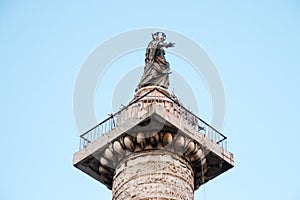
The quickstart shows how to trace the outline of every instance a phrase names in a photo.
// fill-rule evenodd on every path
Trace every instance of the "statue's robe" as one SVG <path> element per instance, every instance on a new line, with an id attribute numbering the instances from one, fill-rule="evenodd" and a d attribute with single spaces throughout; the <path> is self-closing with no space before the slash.
<path id="1" fill-rule="evenodd" d="M 154 40 L 149 43 L 149 44 L 146 50 L 146 56 L 145 61 L 144 72 L 140 82 L 137 89 L 148 86 L 160 86 L 167 89 L 169 85 L 169 79 L 170 67 L 164 56 L 165 54 L 163 47 L 166 47 L 167 43 L 160 43 Z"/>

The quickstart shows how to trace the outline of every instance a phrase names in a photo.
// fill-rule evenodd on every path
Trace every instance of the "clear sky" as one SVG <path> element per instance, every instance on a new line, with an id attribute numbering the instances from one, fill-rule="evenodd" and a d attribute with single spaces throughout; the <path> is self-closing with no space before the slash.
<path id="1" fill-rule="evenodd" d="M 203 47 L 214 62 L 223 81 L 226 97 L 226 116 L 223 131 L 228 137 L 228 149 L 235 154 L 235 168 L 209 182 L 195 193 L 195 199 L 258 200 L 272 199 L 277 200 L 287 199 L 292 200 L 300 200 L 299 148 L 300 98 L 299 92 L 300 80 L 300 3 L 296 0 L 276 1 L 207 1 L 143 1 L 41 1 L 1 0 L 0 5 L 0 74 L 1 96 L 0 101 L 1 119 L 0 134 L 1 132 L 0 199 L 7 200 L 36 200 L 71 199 L 75 200 L 88 199 L 111 199 L 111 191 L 72 166 L 73 153 L 78 150 L 79 137 L 73 117 L 72 102 L 75 81 L 82 64 L 87 57 L 98 45 L 117 34 L 134 29 L 146 27 L 158 27 L 175 30 L 186 35 Z M 198 81 L 193 79 L 190 85 L 199 97 L 199 112 L 209 123 L 211 114 L 211 105 L 207 100 L 207 91 L 203 91 L 203 98 L 196 85 L 203 82 L 200 75 Z M 121 66 L 129 71 L 135 66 L 143 63 L 143 51 L 128 56 L 127 62 L 121 62 L 126 56 L 115 62 L 115 66 Z M 106 108 L 105 113 L 97 113 L 100 122 L 111 110 L 111 93 L 108 98 L 100 99 L 98 90 L 96 97 L 96 109 Z M 174 68 L 185 63 L 171 55 L 166 55 Z M 107 74 L 105 85 L 116 85 L 113 75 L 116 70 Z"/>

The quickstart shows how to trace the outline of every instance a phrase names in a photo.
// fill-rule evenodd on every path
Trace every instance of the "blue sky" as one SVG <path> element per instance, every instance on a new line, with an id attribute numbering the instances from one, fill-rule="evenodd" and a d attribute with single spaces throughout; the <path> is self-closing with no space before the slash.
<path id="1" fill-rule="evenodd" d="M 122 32 L 145 27 L 159 27 L 175 30 L 188 36 L 202 46 L 215 64 L 223 81 L 226 97 L 226 117 L 223 131 L 228 137 L 228 149 L 235 154 L 235 168 L 227 172 L 199 189 L 195 194 L 195 199 L 240 199 L 246 200 L 273 199 L 280 200 L 285 199 L 296 200 L 300 199 L 298 145 L 300 138 L 298 128 L 300 120 L 299 114 L 300 58 L 300 4 L 297 0 L 275 1 L 252 1 L 242 3 L 238 1 L 186 1 L 182 3 L 171 1 L 144 2 L 138 1 L 29 1 L 5 0 L 0 2 L 0 61 L 1 71 L 0 75 L 1 95 L 0 103 L 1 113 L 1 131 L 0 199 L 10 200 L 29 199 L 33 200 L 74 199 L 90 198 L 111 199 L 111 191 L 72 166 L 72 154 L 78 150 L 79 137 L 73 117 L 72 102 L 73 91 L 77 75 L 83 62 L 96 47 L 109 38 Z M 143 64 L 143 52 L 138 52 L 114 62 L 104 85 L 116 85 L 112 78 L 119 65 L 130 71 L 136 64 Z M 199 98 L 200 115 L 209 121 L 211 115 L 209 99 L 207 91 L 198 91 L 197 84 L 204 84 L 199 75 L 199 80 L 191 79 L 191 86 Z M 104 91 L 97 91 L 95 108 L 104 109 L 103 113 L 97 113 L 100 122 L 111 110 L 111 94 L 101 101 L 99 94 Z M 180 65 L 184 65 L 183 61 L 171 55 L 167 55 L 175 70 Z"/>

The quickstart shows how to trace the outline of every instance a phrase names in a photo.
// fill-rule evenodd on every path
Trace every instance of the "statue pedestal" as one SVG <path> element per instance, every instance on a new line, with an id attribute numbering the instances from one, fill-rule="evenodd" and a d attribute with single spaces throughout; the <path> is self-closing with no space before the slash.
<path id="1" fill-rule="evenodd" d="M 143 87 L 141 88 L 136 92 L 134 97 L 135 99 L 140 97 L 144 95 L 148 92 L 149 92 L 154 89 L 156 88 L 157 90 L 156 90 L 153 91 L 153 95 L 162 96 L 164 96 L 159 92 L 159 91 L 168 96 L 170 96 L 170 92 L 166 89 L 162 87 L 158 86 L 146 86 L 148 87 Z M 158 90 L 159 90 L 158 92 L 157 89 Z"/>

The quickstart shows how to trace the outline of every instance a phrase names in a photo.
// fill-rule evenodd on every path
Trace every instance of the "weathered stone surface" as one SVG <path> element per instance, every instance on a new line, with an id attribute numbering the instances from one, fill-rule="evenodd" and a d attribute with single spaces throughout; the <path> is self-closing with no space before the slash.
<path id="1" fill-rule="evenodd" d="M 184 159 L 169 152 L 157 152 L 152 151 L 148 152 L 132 154 L 124 161 L 119 164 L 116 169 L 115 172 L 112 190 L 113 194 L 113 200 L 128 200 L 151 199 L 163 199 L 186 200 L 192 200 L 194 195 L 194 177 L 193 170 L 189 162 Z"/>

